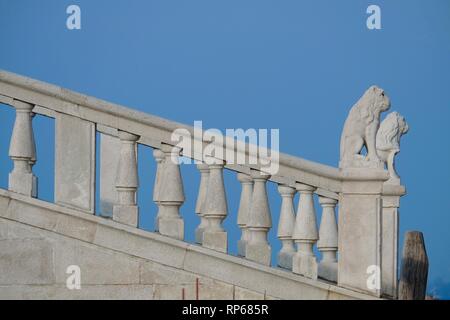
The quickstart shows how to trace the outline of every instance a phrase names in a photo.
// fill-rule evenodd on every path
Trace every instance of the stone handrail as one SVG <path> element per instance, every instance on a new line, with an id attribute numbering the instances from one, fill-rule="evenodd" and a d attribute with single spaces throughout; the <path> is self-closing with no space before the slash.
<path id="1" fill-rule="evenodd" d="M 243 232 L 237 248 L 239 256 L 270 266 L 271 247 L 267 240 L 267 234 L 272 224 L 266 188 L 267 181 L 277 183 L 282 202 L 278 227 L 278 237 L 283 244 L 278 256 L 278 266 L 312 279 L 322 278 L 348 288 L 373 294 L 396 297 L 397 241 L 397 219 L 398 198 L 406 192 L 401 185 L 386 184 L 390 174 L 385 170 L 340 169 L 279 153 L 279 168 L 276 173 L 269 174 L 258 164 L 228 164 L 222 157 L 197 165 L 201 176 L 196 211 L 201 221 L 196 231 L 196 242 L 210 249 L 227 253 L 227 233 L 221 225 L 228 212 L 223 176 L 223 168 L 235 171 L 242 187 L 237 223 Z M 194 128 L 143 113 L 42 82 L 0 70 L 0 103 L 12 106 L 16 109 L 16 117 L 9 154 L 15 166 L 9 177 L 9 190 L 34 197 L 37 193 L 37 179 L 32 172 L 32 167 L 37 160 L 32 125 L 33 114 L 42 114 L 56 119 L 55 172 L 55 203 L 94 213 L 95 203 L 95 131 L 100 132 L 100 214 L 121 223 L 137 226 L 139 217 L 136 196 L 138 186 L 137 163 L 137 143 L 153 147 L 157 168 L 153 199 L 159 207 L 154 229 L 163 235 L 184 240 L 184 222 L 178 211 L 184 200 L 183 183 L 179 166 L 174 160 L 183 155 L 204 162 L 203 155 L 189 150 L 177 148 L 172 140 L 173 131 L 183 129 L 192 134 L 192 144 L 199 143 L 203 146 L 212 141 L 195 141 Z M 381 269 L 375 282 L 382 282 L 377 286 L 367 286 L 367 267 L 373 265 Z M 372 214 L 369 218 L 375 231 L 370 230 L 370 225 L 358 225 L 360 210 L 368 210 Z M 232 153 L 243 153 L 248 157 L 250 148 L 246 143 L 232 143 Z M 318 195 L 322 213 L 321 228 L 317 228 L 314 194 Z M 301 194 L 296 215 L 294 213 L 293 198 L 296 192 Z M 314 244 L 323 255 L 320 263 L 313 250 Z M 339 233 L 335 212 L 339 200 Z M 363 264 L 361 268 L 352 267 L 360 258 Z M 354 238 L 355 234 L 366 231 L 360 238 Z M 219 146 L 225 149 L 231 144 L 226 143 Z M 369 242 L 361 246 L 360 241 Z M 342 205 L 346 208 L 342 215 Z M 339 263 L 337 257 L 339 247 Z"/>

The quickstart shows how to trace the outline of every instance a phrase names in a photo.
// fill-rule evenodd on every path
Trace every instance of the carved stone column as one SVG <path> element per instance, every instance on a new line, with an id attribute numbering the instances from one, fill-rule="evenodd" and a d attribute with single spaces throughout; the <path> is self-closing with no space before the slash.
<path id="1" fill-rule="evenodd" d="M 136 191 L 138 187 L 138 182 L 136 146 L 136 142 L 139 138 L 139 136 L 123 131 L 119 131 L 119 136 L 121 143 L 120 156 L 116 180 L 116 188 L 118 195 L 118 203 L 113 208 L 113 220 L 118 222 L 137 227 L 138 225 L 138 211 L 136 195 Z"/>
<path id="2" fill-rule="evenodd" d="M 319 232 L 319 239 L 317 246 L 322 255 L 322 259 L 319 264 L 318 273 L 319 277 L 335 282 L 337 282 L 337 258 L 336 256 L 338 248 L 338 229 L 335 214 L 335 208 L 338 200 L 320 196 L 319 201 L 322 207 L 322 217 Z"/>
<path id="3" fill-rule="evenodd" d="M 270 176 L 271 175 L 252 169 L 251 173 L 254 183 L 251 205 L 247 225 L 249 236 L 245 250 L 245 257 L 250 260 L 258 262 L 265 265 L 270 265 L 271 257 L 271 247 L 268 242 L 267 238 L 267 234 L 272 225 L 271 215 L 268 200 L 266 188 L 266 183 Z"/>
<path id="4" fill-rule="evenodd" d="M 245 250 L 246 244 L 249 239 L 249 232 L 247 226 L 250 209 L 252 198 L 253 186 L 253 182 L 252 177 L 248 175 L 243 173 L 238 173 L 237 177 L 242 186 L 241 192 L 240 201 L 238 212 L 237 223 L 241 231 L 241 238 L 238 242 L 238 255 L 245 257 Z"/>
<path id="5" fill-rule="evenodd" d="M 314 187 L 306 185 L 297 182 L 296 188 L 300 195 L 298 209 L 294 231 L 293 238 L 297 245 L 297 252 L 294 257 L 293 262 L 293 272 L 300 274 L 313 279 L 317 279 L 317 262 L 316 257 L 313 251 L 313 247 L 318 239 L 318 235 L 315 210 L 314 206 L 313 195 Z"/>
<path id="6" fill-rule="evenodd" d="M 295 218 L 293 200 L 296 191 L 295 188 L 283 185 L 279 185 L 278 190 L 282 198 L 279 222 L 278 227 L 278 237 L 282 243 L 282 248 L 278 255 L 278 266 L 288 269 L 292 269 L 292 262 L 295 251 L 294 242 L 292 238 L 294 226 L 295 226 Z"/>
<path id="7" fill-rule="evenodd" d="M 208 185 L 205 200 L 203 217 L 207 220 L 207 224 L 204 230 L 202 243 L 204 247 L 210 248 L 222 252 L 227 252 L 227 233 L 222 226 L 222 222 L 227 215 L 228 210 L 227 205 L 225 189 L 223 178 L 223 170 L 224 164 L 223 160 L 214 159 L 210 165 L 208 165 L 209 171 Z"/>
<path id="8" fill-rule="evenodd" d="M 178 159 L 181 151 L 179 147 L 172 146 L 167 144 L 162 144 L 162 150 L 165 156 L 163 164 L 163 174 L 161 184 L 160 192 L 158 196 L 160 205 L 159 218 L 159 232 L 163 235 L 182 240 L 184 239 L 184 222 L 179 212 L 179 209 L 185 200 L 183 185 Z"/>
<path id="9" fill-rule="evenodd" d="M 32 166 L 36 160 L 36 150 L 32 124 L 32 113 L 33 105 L 16 100 L 14 100 L 13 105 L 16 110 L 16 117 L 10 144 L 9 155 L 15 165 L 12 171 L 9 175 L 9 190 L 32 197 L 37 197 L 37 181 L 32 172 Z"/>
<path id="10" fill-rule="evenodd" d="M 210 171 L 207 164 L 202 163 L 197 165 L 197 167 L 201 174 L 199 190 L 196 205 L 195 211 L 200 218 L 200 222 L 198 226 L 195 231 L 195 242 L 201 244 L 203 240 L 203 233 L 208 224 L 208 220 L 204 217 L 205 207 L 205 202 L 207 194 Z"/>
<path id="11" fill-rule="evenodd" d="M 153 191 L 153 200 L 158 207 L 158 211 L 155 220 L 155 232 L 159 232 L 159 228 L 160 208 L 160 193 L 161 185 L 163 174 L 163 161 L 165 157 L 163 152 L 162 151 L 158 149 L 154 149 L 153 152 L 153 157 L 155 158 L 156 164 L 156 170 L 154 186 Z"/>

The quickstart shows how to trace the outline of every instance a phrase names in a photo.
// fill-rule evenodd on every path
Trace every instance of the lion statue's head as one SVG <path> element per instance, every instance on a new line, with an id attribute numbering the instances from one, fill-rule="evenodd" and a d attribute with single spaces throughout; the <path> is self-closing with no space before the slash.
<path id="1" fill-rule="evenodd" d="M 404 117 L 397 112 L 390 112 L 382 122 L 379 129 L 377 133 L 376 144 L 377 150 L 395 150 L 400 148 L 400 137 L 404 134 L 408 132 L 409 128 Z"/>
<path id="2" fill-rule="evenodd" d="M 390 108 L 390 101 L 389 97 L 385 94 L 384 90 L 374 85 L 367 90 L 357 103 L 361 118 L 366 120 L 366 123 L 372 123 L 376 116 Z"/>

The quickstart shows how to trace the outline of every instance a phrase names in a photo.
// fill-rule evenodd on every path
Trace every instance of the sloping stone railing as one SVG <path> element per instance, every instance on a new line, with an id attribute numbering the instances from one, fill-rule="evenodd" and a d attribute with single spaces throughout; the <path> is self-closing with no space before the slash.
<path id="1" fill-rule="evenodd" d="M 15 166 L 9 176 L 9 190 L 30 197 L 37 196 L 37 180 L 32 169 L 37 160 L 32 123 L 34 114 L 41 114 L 55 119 L 55 203 L 91 214 L 95 211 L 96 132 L 100 132 L 100 215 L 134 227 L 138 225 L 139 208 L 136 202 L 136 192 L 139 185 L 137 169 L 137 143 L 152 147 L 157 168 L 153 199 L 159 208 L 154 228 L 160 234 L 180 240 L 184 240 L 184 221 L 178 210 L 185 200 L 180 165 L 172 160 L 181 156 L 188 156 L 200 162 L 197 166 L 201 178 L 195 212 L 201 219 L 195 235 L 196 242 L 206 248 L 227 253 L 227 232 L 221 225 L 228 213 L 223 176 L 223 169 L 234 171 L 242 187 L 237 223 L 243 234 L 238 244 L 238 255 L 267 266 L 271 263 L 271 245 L 267 239 L 267 233 L 273 226 L 266 188 L 267 183 L 276 183 L 282 201 L 278 226 L 278 237 L 282 244 L 277 263 L 279 267 L 311 279 L 331 281 L 342 287 L 380 297 L 396 298 L 397 286 L 398 209 L 400 196 L 406 192 L 400 184 L 388 184 L 389 174 L 384 168 L 360 168 L 340 169 L 283 154 L 279 154 L 279 170 L 275 173 L 268 173 L 258 164 L 228 164 L 224 158 L 217 158 L 205 164 L 202 154 L 177 148 L 172 140 L 172 132 L 181 128 L 193 133 L 195 128 L 139 112 L 38 81 L 2 71 L 0 75 L 0 102 L 16 109 L 16 118 L 11 138 L 9 155 Z M 232 144 L 231 152 L 248 154 L 248 145 Z M 321 222 L 317 221 L 314 199 L 317 195 L 322 212 Z M 300 196 L 296 215 L 293 200 L 297 192 Z M 197 141 L 194 134 L 192 144 L 206 145 L 209 141 Z M 315 245 L 321 253 L 321 260 L 313 251 Z M 335 208 L 340 208 L 337 220 Z M 228 143 L 220 147 L 230 148 Z"/>

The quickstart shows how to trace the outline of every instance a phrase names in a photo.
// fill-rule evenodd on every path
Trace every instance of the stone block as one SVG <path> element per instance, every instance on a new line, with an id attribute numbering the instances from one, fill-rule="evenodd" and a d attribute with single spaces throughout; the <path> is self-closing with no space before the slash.
<path id="1" fill-rule="evenodd" d="M 13 300 L 152 300 L 154 295 L 153 286 L 137 285 L 82 285 L 80 290 L 70 290 L 64 285 L 56 285 L 50 286 L 47 285 L 43 286 L 0 286 L 0 299 Z"/>
<path id="2" fill-rule="evenodd" d="M 265 265 L 270 265 L 271 259 L 271 247 L 268 245 L 264 243 L 259 243 L 253 244 L 248 242 L 246 245 L 245 254 L 246 254 L 245 258 L 259 263 Z"/>
<path id="3" fill-rule="evenodd" d="M 203 277 L 199 279 L 198 292 L 198 296 L 199 300 L 231 300 L 233 297 L 233 285 L 219 281 L 215 280 L 209 279 Z"/>
<path id="4" fill-rule="evenodd" d="M 10 199 L 6 197 L 0 195 L 0 216 L 6 216 L 8 208 L 10 201 Z"/>
<path id="5" fill-rule="evenodd" d="M 37 197 L 37 178 L 31 173 L 20 173 L 11 172 L 9 175 L 9 183 L 8 187 L 11 191 L 25 195 L 33 197 Z"/>
<path id="6" fill-rule="evenodd" d="M 4 240 L 8 239 L 8 228 L 7 221 L 1 218 L 0 219 L 0 240 Z"/>
<path id="7" fill-rule="evenodd" d="M 0 239 L 16 240 L 19 239 L 41 239 L 45 238 L 45 231 L 12 221 L 0 218 Z"/>
<path id="8" fill-rule="evenodd" d="M 179 218 L 160 218 L 159 221 L 159 233 L 162 235 L 181 240 L 185 239 L 184 238 L 184 223 L 183 219 Z"/>
<path id="9" fill-rule="evenodd" d="M 203 239 L 202 243 L 203 247 L 215 250 L 220 252 L 227 253 L 228 242 L 227 233 L 228 232 L 222 231 L 224 232 L 218 231 L 212 231 L 214 232 L 205 231 L 203 234 Z"/>
<path id="10" fill-rule="evenodd" d="M 195 281 L 191 283 L 183 283 L 164 285 L 159 284 L 155 285 L 155 299 L 168 300 L 180 300 L 184 298 L 186 300 L 229 300 L 233 299 L 234 286 L 223 282 L 202 277 L 198 278 L 198 285 Z"/>
<path id="11" fill-rule="evenodd" d="M 135 227 L 139 226 L 138 225 L 138 207 L 133 205 L 115 205 L 113 208 L 113 220 L 118 222 L 121 223 Z"/>
<path id="12" fill-rule="evenodd" d="M 95 246 L 84 244 L 80 242 L 66 241 L 60 239 L 55 245 L 55 266 L 56 282 L 60 284 L 65 284 L 68 276 L 66 272 L 68 267 L 72 265 L 76 265 L 80 267 L 81 277 L 81 286 L 90 285 L 131 285 L 140 283 L 140 260 L 133 258 L 128 255 L 119 253 L 105 249 L 100 249 Z"/>
<path id="13" fill-rule="evenodd" d="M 95 244 L 125 253 L 133 252 L 133 255 L 178 268 L 183 265 L 184 258 L 186 251 L 187 244 L 177 245 L 177 246 L 167 243 L 169 239 L 153 234 L 149 234 L 139 230 L 136 230 L 137 235 L 127 231 L 101 225 L 98 225 L 94 241 Z M 148 237 L 139 234 L 141 233 L 146 233 Z M 159 241 L 154 238 L 165 238 Z"/>
<path id="14" fill-rule="evenodd" d="M 327 262 L 321 261 L 318 266 L 318 277 L 332 282 L 337 282 L 337 262 Z"/>
<path id="15" fill-rule="evenodd" d="M 8 210 L 5 212 L 4 217 L 23 223 L 44 229 L 49 230 L 53 230 L 56 226 L 58 220 L 59 214 L 55 212 L 39 206 L 33 206 L 26 203 L 15 200 L 11 200 L 8 207 Z"/>
<path id="16" fill-rule="evenodd" d="M 54 230 L 59 233 L 65 236 L 69 236 L 81 240 L 89 242 L 93 242 L 95 236 L 97 225 L 95 222 L 78 218 L 73 216 L 60 214 L 58 217 L 58 221 L 56 226 Z"/>
<path id="17" fill-rule="evenodd" d="M 235 286 L 234 289 L 234 300 L 263 300 L 264 298 L 264 294 L 262 293 L 260 293 L 250 290 L 237 286 Z"/>
<path id="18" fill-rule="evenodd" d="M 195 242 L 199 244 L 202 244 L 203 238 L 204 228 L 197 228 L 195 231 Z"/>
<path id="19" fill-rule="evenodd" d="M 280 251 L 278 255 L 278 266 L 285 269 L 292 270 L 293 261 L 293 257 L 295 254 L 295 252 L 284 252 Z"/>
<path id="20" fill-rule="evenodd" d="M 246 256 L 246 252 L 245 250 L 247 242 L 248 241 L 240 239 L 239 241 L 238 239 L 238 256 L 246 257 L 244 256 Z"/>
<path id="21" fill-rule="evenodd" d="M 159 284 L 154 286 L 154 300 L 195 300 L 196 298 L 195 288 L 195 284 L 177 284 L 165 285 Z"/>
<path id="22" fill-rule="evenodd" d="M 311 279 L 317 279 L 318 275 L 318 265 L 315 256 L 307 255 L 304 254 L 300 252 L 298 252 L 294 255 L 293 260 L 293 265 L 292 270 L 294 273 L 302 275 Z"/>
<path id="23" fill-rule="evenodd" d="M 381 197 L 374 195 L 344 194 L 340 202 L 339 219 L 339 249 L 338 272 L 338 285 L 346 288 L 369 293 L 380 297 L 380 288 L 376 285 L 369 287 L 368 280 L 371 275 L 368 271 L 373 272 L 375 268 L 381 268 Z"/>
<path id="24" fill-rule="evenodd" d="M 54 263 L 52 243 L 46 240 L 32 239 L 26 239 L 22 240 L 0 240 L 0 285 L 13 285 L 18 284 L 22 285 L 29 284 L 37 285 L 46 284 L 52 284 L 55 280 L 53 263 Z"/>
<path id="25" fill-rule="evenodd" d="M 195 283 L 197 276 L 191 273 L 178 269 L 167 266 L 162 265 L 149 261 L 141 262 L 140 271 L 140 280 L 141 284 L 162 284 L 171 285 L 178 284 Z"/>

